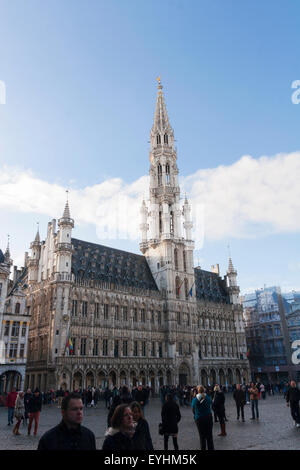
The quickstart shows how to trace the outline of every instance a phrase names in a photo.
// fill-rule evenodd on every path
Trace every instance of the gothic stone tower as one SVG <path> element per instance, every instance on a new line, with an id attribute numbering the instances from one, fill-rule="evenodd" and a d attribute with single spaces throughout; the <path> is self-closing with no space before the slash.
<path id="1" fill-rule="evenodd" d="M 162 86 L 159 80 L 154 122 L 150 136 L 151 140 L 150 159 L 150 210 L 149 212 L 144 201 L 141 209 L 142 217 L 142 241 L 140 245 L 141 251 L 146 257 L 159 289 L 166 294 L 167 299 L 180 299 L 185 301 L 194 282 L 193 253 L 194 243 L 191 239 L 191 233 L 192 223 L 190 217 L 190 207 L 186 198 L 184 205 L 180 208 L 180 190 L 178 182 L 177 154 L 174 145 L 174 134 L 169 121 L 162 91 Z M 182 233 L 182 220 L 185 231 L 185 238 Z"/>
<path id="2" fill-rule="evenodd" d="M 182 309 L 189 315 L 195 310 L 196 302 L 195 289 L 193 289 L 195 282 L 193 262 L 194 243 L 191 239 L 191 232 L 192 226 L 190 208 L 187 197 L 182 207 L 180 203 L 180 190 L 178 182 L 177 152 L 174 146 L 174 133 L 169 121 L 161 84 L 158 78 L 158 91 L 153 125 L 150 135 L 150 167 L 149 210 L 144 201 L 141 209 L 142 221 L 141 227 L 142 237 L 140 248 L 147 260 L 152 273 L 159 289 L 166 299 L 166 315 L 168 323 L 168 344 L 170 357 L 175 358 L 177 354 L 176 339 L 176 328 L 177 320 L 175 312 Z M 197 353 L 194 358 L 197 360 Z"/>

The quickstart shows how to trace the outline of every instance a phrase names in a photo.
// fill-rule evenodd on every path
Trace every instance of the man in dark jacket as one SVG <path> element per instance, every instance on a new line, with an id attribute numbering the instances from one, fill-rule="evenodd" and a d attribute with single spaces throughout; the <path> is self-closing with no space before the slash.
<path id="1" fill-rule="evenodd" d="M 300 391 L 297 387 L 296 382 L 292 380 L 289 387 L 288 388 L 286 395 L 286 399 L 287 405 L 288 407 L 290 404 L 291 415 L 294 421 L 295 421 L 296 427 L 300 427 L 300 414 L 299 405 L 300 395 Z"/>
<path id="2" fill-rule="evenodd" d="M 137 401 L 141 406 L 143 410 L 145 405 L 146 399 L 147 399 L 146 394 L 141 385 L 140 386 L 139 384 L 138 389 L 135 395 L 135 401 Z"/>
<path id="3" fill-rule="evenodd" d="M 225 413 L 225 396 L 223 392 L 218 384 L 216 384 L 214 388 L 214 396 L 212 406 L 213 410 L 216 412 L 218 419 L 220 423 L 221 433 L 217 436 L 226 436 Z"/>
<path id="4" fill-rule="evenodd" d="M 241 388 L 240 384 L 238 384 L 236 385 L 236 389 L 233 393 L 233 397 L 236 403 L 237 413 L 237 418 L 239 421 L 240 413 L 241 411 L 242 421 L 245 422 L 244 415 L 244 407 L 246 403 L 246 398 L 245 393 Z"/>
<path id="5" fill-rule="evenodd" d="M 29 400 L 28 405 L 29 418 L 28 431 L 28 435 L 30 435 L 33 420 L 35 421 L 34 434 L 35 435 L 37 435 L 40 414 L 42 407 L 42 397 L 38 388 L 36 388 L 33 395 L 32 396 Z"/>
<path id="6" fill-rule="evenodd" d="M 61 414 L 62 412 L 62 421 L 56 426 L 45 433 L 39 441 L 38 450 L 96 450 L 95 434 L 87 428 L 81 425 L 83 417 L 83 404 L 80 394 L 72 392 L 62 400 Z"/>

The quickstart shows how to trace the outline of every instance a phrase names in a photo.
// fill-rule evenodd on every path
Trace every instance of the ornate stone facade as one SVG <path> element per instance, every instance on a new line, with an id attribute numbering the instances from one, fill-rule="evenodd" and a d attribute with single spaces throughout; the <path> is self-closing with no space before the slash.
<path id="1" fill-rule="evenodd" d="M 4 256 L 0 249 L 0 394 L 9 392 L 14 387 L 21 389 L 24 383 L 26 361 L 27 341 L 30 319 L 30 313 L 26 307 L 26 286 L 24 289 L 24 284 L 27 274 L 25 269 L 18 271 L 16 265 L 13 270 L 13 279 L 10 278 L 11 267 L 13 263 L 10 257 L 9 245 Z"/>
<path id="2" fill-rule="evenodd" d="M 239 289 L 236 283 L 237 274 L 230 259 L 227 274 L 223 280 L 216 271 L 210 273 L 194 267 L 193 258 L 194 243 L 191 239 L 192 224 L 188 199 L 180 208 L 180 189 L 178 183 L 177 155 L 174 146 L 174 133 L 169 123 L 161 85 L 159 81 L 154 123 L 151 133 L 150 168 L 150 200 L 148 209 L 144 201 L 141 209 L 142 221 L 141 227 L 142 239 L 140 245 L 142 256 L 71 238 L 74 221 L 71 217 L 68 201 L 56 228 L 56 221 L 49 222 L 46 240 L 40 243 L 39 234 L 31 245 L 31 255 L 27 260 L 28 277 L 27 304 L 32 314 L 30 327 L 26 376 L 26 386 L 39 386 L 42 390 L 62 386 L 68 389 L 84 388 L 90 385 L 99 386 L 143 383 L 156 389 L 163 384 L 234 383 L 249 379 L 249 365 L 247 360 L 242 308 L 238 300 Z"/>

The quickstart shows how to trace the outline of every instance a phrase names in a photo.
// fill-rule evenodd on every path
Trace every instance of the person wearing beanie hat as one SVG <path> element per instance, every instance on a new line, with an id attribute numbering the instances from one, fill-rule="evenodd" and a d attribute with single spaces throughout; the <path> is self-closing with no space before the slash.
<path id="1" fill-rule="evenodd" d="M 42 397 L 38 388 L 35 388 L 34 392 L 28 403 L 29 420 L 28 429 L 28 435 L 30 435 L 33 420 L 35 421 L 34 432 L 34 436 L 38 435 L 37 434 L 38 427 L 40 414 L 42 407 Z"/>

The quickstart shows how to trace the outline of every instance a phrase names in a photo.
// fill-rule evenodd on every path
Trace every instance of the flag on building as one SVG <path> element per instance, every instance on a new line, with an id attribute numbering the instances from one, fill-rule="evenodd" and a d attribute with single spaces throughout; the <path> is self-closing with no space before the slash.
<path id="1" fill-rule="evenodd" d="M 184 281 L 183 280 L 178 288 L 178 293 L 179 293 Z"/>
<path id="2" fill-rule="evenodd" d="M 246 354 L 247 358 L 251 357 L 250 356 L 250 348 L 248 348 L 248 350 Z"/>
<path id="3" fill-rule="evenodd" d="M 67 349 L 69 353 L 69 355 L 73 355 L 73 345 L 72 340 L 69 336 L 67 342 Z"/>
<path id="4" fill-rule="evenodd" d="M 194 282 L 189 292 L 189 294 L 192 298 L 193 292 L 193 287 L 195 283 L 196 282 Z"/>

